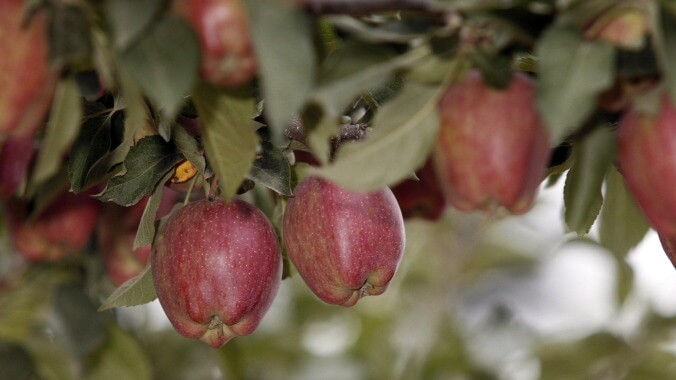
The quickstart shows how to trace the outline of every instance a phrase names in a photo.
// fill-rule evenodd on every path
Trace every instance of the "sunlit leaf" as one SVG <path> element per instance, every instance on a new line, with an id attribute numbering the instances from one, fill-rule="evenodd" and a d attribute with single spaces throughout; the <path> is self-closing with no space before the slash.
<path id="1" fill-rule="evenodd" d="M 145 304 L 156 299 L 157 297 L 153 281 L 151 266 L 148 264 L 141 273 L 125 282 L 112 293 L 102 304 L 99 308 L 99 312 L 116 307 L 135 306 Z"/>

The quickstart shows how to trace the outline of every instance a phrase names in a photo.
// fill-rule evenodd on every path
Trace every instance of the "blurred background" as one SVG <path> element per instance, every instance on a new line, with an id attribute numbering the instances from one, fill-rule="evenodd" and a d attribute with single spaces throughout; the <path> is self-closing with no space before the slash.
<path id="1" fill-rule="evenodd" d="M 676 325 L 676 274 L 653 231 L 629 255 L 630 270 L 590 238 L 581 239 L 565 231 L 561 216 L 563 211 L 563 182 L 542 190 L 535 208 L 525 216 L 511 217 L 461 214 L 449 209 L 437 223 L 416 218 L 406 221 L 407 249 L 398 271 L 385 295 L 363 299 L 352 309 L 327 305 L 316 299 L 297 274 L 284 281 L 272 307 L 254 335 L 234 339 L 219 350 L 182 337 L 173 330 L 157 301 L 141 306 L 97 312 L 98 302 L 115 287 L 101 277 L 100 260 L 93 260 L 82 276 L 86 281 L 73 281 L 72 269 L 51 265 L 33 267 L 19 285 L 0 284 L 0 379 L 342 379 L 676 379 L 676 358 L 673 332 Z M 6 264 L 13 253 L 4 235 L 0 264 Z"/>

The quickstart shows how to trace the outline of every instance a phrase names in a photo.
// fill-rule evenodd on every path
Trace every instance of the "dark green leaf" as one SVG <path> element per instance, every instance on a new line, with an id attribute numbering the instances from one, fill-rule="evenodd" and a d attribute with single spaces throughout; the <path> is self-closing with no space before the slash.
<path id="1" fill-rule="evenodd" d="M 129 49 L 121 53 L 121 62 L 123 66 L 136 80 L 145 93 L 160 110 L 166 119 L 172 119 L 180 109 L 185 95 L 189 93 L 197 79 L 200 57 L 200 51 L 199 42 L 193 30 L 183 21 L 177 17 L 168 15 L 161 20 L 136 44 Z"/>
<path id="2" fill-rule="evenodd" d="M 248 178 L 259 184 L 267 187 L 283 195 L 288 196 L 292 196 L 291 181 L 291 175 L 290 166 L 282 151 L 269 142 L 263 141 L 261 144 L 262 151 L 257 155 L 250 172 Z"/>
<path id="3" fill-rule="evenodd" d="M 254 128 L 252 119 L 255 109 L 255 101 L 252 97 L 239 91 L 231 90 L 220 90 L 204 85 L 200 85 L 193 95 L 193 100 L 200 115 L 203 143 L 209 163 L 219 178 L 223 197 L 228 200 L 232 198 L 252 167 L 258 144 L 258 137 Z"/>
<path id="4" fill-rule="evenodd" d="M 641 242 L 649 229 L 649 226 L 637 204 L 628 190 L 620 173 L 615 170 L 611 170 L 608 174 L 606 181 L 606 189 L 604 206 L 601 213 L 600 226 L 600 243 L 607 248 L 618 258 L 623 260 L 631 249 Z"/>
<path id="5" fill-rule="evenodd" d="M 165 2 L 162 0 L 145 0 L 141 1 L 135 0 L 107 0 L 105 4 L 105 14 L 113 31 L 115 44 L 118 49 L 125 49 L 149 27 L 160 7 Z"/>
<path id="6" fill-rule="evenodd" d="M 139 223 L 136 236 L 132 248 L 133 250 L 150 244 L 153 242 L 155 234 L 155 220 L 161 203 L 164 187 L 160 185 L 161 186 L 156 186 L 155 190 L 149 198 Z M 169 172 L 159 183 L 164 183 L 170 179 L 173 172 Z"/>
<path id="7" fill-rule="evenodd" d="M 200 152 L 201 149 L 196 139 L 189 134 L 184 128 L 173 122 L 171 135 L 173 136 L 173 141 L 181 153 L 191 162 L 193 166 L 198 169 L 199 173 L 203 176 L 206 169 L 206 165 L 203 153 Z"/>
<path id="8" fill-rule="evenodd" d="M 298 112 L 314 84 L 315 76 L 315 56 L 309 18 L 301 9 L 287 2 L 275 0 L 244 1 L 248 9 L 255 50 L 260 70 L 267 119 L 275 134 L 281 135 L 292 115 Z"/>
<path id="9" fill-rule="evenodd" d="M 99 308 L 99 312 L 116 307 L 122 307 L 142 305 L 155 300 L 157 297 L 153 281 L 151 266 L 148 264 L 141 273 L 125 282 L 112 293 L 102 304 Z"/>
<path id="10" fill-rule="evenodd" d="M 48 179 L 57 172 L 61 166 L 63 159 L 65 153 L 77 136 L 78 131 L 83 113 L 81 100 L 77 85 L 74 79 L 70 78 L 62 81 L 57 87 L 49 120 L 42 143 L 42 148 L 39 153 L 32 174 L 31 186 L 35 186 Z"/>
<path id="11" fill-rule="evenodd" d="M 90 171 L 97 161 L 107 154 L 111 147 L 111 115 L 105 114 L 98 116 L 89 118 L 82 124 L 79 135 L 72 147 L 68 164 L 68 176 L 71 186 L 73 192 L 78 193 L 84 189 L 89 182 L 89 175 Z"/>
<path id="12" fill-rule="evenodd" d="M 82 8 L 75 6 L 63 5 L 59 5 L 53 8 L 49 22 L 50 62 L 53 66 L 60 68 L 69 65 L 87 63 L 92 52 L 91 37 L 87 17 Z"/>
<path id="13" fill-rule="evenodd" d="M 410 175 L 425 162 L 436 140 L 439 126 L 439 119 L 436 110 L 437 99 L 440 94 L 440 88 L 421 85 L 414 82 L 407 82 L 399 95 L 380 108 L 372 124 L 373 130 L 364 141 L 345 144 L 338 152 L 337 157 L 334 163 L 319 170 L 319 174 L 350 189 L 366 191 L 375 190 L 384 186 L 393 184 Z M 354 168 L 359 168 L 357 175 Z"/>
<path id="14" fill-rule="evenodd" d="M 613 132 L 603 124 L 575 146 L 573 164 L 567 176 L 564 190 L 565 220 L 569 229 L 576 232 L 580 237 L 587 233 L 595 221 L 603 203 L 603 198 L 601 190 L 605 176 L 615 156 L 615 137 Z"/>
<path id="15" fill-rule="evenodd" d="M 153 191 L 163 177 L 177 165 L 183 159 L 183 155 L 179 152 L 173 144 L 165 142 L 160 136 L 155 135 L 144 138 L 131 148 L 124 162 L 125 172 L 110 179 L 104 193 L 99 196 L 100 201 L 112 201 L 123 206 L 131 206 Z"/>
<path id="16" fill-rule="evenodd" d="M 508 87 L 510 83 L 512 75 L 511 62 L 503 56 L 493 54 L 480 50 L 470 53 L 470 59 L 481 72 L 482 78 L 488 85 L 499 89 L 503 89 Z"/>
<path id="17" fill-rule="evenodd" d="M 106 337 L 106 330 L 101 315 L 91 300 L 83 291 L 82 287 L 72 284 L 65 284 L 58 287 L 55 292 L 53 301 L 55 311 L 65 331 L 65 337 L 67 337 L 69 346 L 78 358 L 82 359 L 88 354 L 101 345 L 104 341 Z"/>
<path id="18" fill-rule="evenodd" d="M 595 108 L 596 99 L 600 92 L 612 85 L 614 78 L 615 50 L 611 45 L 601 41 L 586 41 L 573 29 L 555 26 L 547 30 L 537 44 L 539 88 L 538 86 L 538 107 L 549 129 L 553 141 L 558 143 L 564 137 L 581 126 Z"/>
<path id="19" fill-rule="evenodd" d="M 86 379 L 107 380 L 131 379 L 138 380 L 148 380 L 152 379 L 152 369 L 150 361 L 144 348 L 128 333 L 117 327 L 109 327 L 109 339 L 103 349 L 94 356 L 92 362 L 87 366 L 86 375 Z"/>

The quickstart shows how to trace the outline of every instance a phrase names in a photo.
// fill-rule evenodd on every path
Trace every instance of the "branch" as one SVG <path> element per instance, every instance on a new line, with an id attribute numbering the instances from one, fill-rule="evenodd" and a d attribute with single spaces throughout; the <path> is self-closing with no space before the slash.
<path id="1" fill-rule="evenodd" d="M 432 0 L 297 0 L 297 4 L 304 8 L 309 12 L 315 14 L 337 14 L 360 15 L 377 12 L 392 11 L 408 11 L 431 12 L 438 12 L 440 9 L 435 9 L 432 5 Z"/>

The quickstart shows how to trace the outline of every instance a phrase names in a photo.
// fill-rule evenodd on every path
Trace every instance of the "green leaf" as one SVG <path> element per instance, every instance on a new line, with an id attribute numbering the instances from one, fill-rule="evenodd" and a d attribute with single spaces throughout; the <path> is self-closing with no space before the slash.
<path id="1" fill-rule="evenodd" d="M 261 146 L 262 152 L 257 155 L 250 172 L 248 178 L 259 184 L 268 187 L 276 192 L 286 196 L 292 196 L 291 181 L 291 173 L 290 166 L 283 152 L 271 143 L 266 141 L 262 141 Z"/>
<path id="2" fill-rule="evenodd" d="M 201 149 L 196 139 L 189 134 L 184 128 L 176 123 L 173 123 L 171 128 L 172 132 L 173 140 L 179 150 L 193 166 L 198 169 L 199 172 L 203 177 L 206 169 L 205 158 L 200 151 Z"/>
<path id="3" fill-rule="evenodd" d="M 151 302 L 157 298 L 153 280 L 150 262 L 141 273 L 125 282 L 114 291 L 102 304 L 98 310 L 102 311 L 116 307 L 124 307 L 141 305 Z"/>
<path id="4" fill-rule="evenodd" d="M 208 162 L 218 176 L 221 184 L 221 194 L 226 200 L 230 200 L 236 193 L 241 183 L 245 179 L 253 164 L 259 140 L 253 125 L 252 116 L 255 110 L 255 102 L 252 96 L 236 90 L 219 90 L 206 85 L 199 85 L 193 95 L 193 100 L 200 115 L 203 143 L 207 156 Z"/>
<path id="5" fill-rule="evenodd" d="M 603 124 L 575 146 L 573 164 L 567 176 L 564 190 L 565 220 L 569 229 L 576 232 L 581 236 L 587 234 L 596 219 L 603 203 L 603 198 L 601 190 L 605 176 L 615 156 L 615 148 L 616 144 L 615 137 L 612 131 Z"/>
<path id="6" fill-rule="evenodd" d="M 105 13 L 114 36 L 114 42 L 117 49 L 125 49 L 149 27 L 155 16 L 163 3 L 163 0 L 145 0 L 141 1 L 135 0 L 107 0 L 105 3 Z"/>
<path id="7" fill-rule="evenodd" d="M 55 67 L 61 68 L 65 66 L 82 64 L 89 61 L 92 50 L 91 36 L 87 16 L 81 7 L 65 5 L 59 5 L 52 8 L 49 21 L 49 41 L 50 47 L 49 56 L 51 65 Z"/>
<path id="8" fill-rule="evenodd" d="M 627 261 L 623 259 L 616 260 L 616 279 L 616 295 L 618 307 L 624 304 L 633 289 L 634 281 L 634 274 L 633 267 L 627 263 Z"/>
<path id="9" fill-rule="evenodd" d="M 0 379 L 10 379 L 23 380 L 38 379 L 39 377 L 35 367 L 34 361 L 28 352 L 22 347 L 16 344 L 0 341 Z"/>
<path id="10" fill-rule="evenodd" d="M 161 20 L 137 43 L 120 55 L 122 66 L 133 76 L 144 92 L 160 110 L 166 119 L 172 119 L 180 109 L 185 95 L 189 93 L 197 79 L 200 59 L 200 51 L 199 42 L 192 28 L 176 16 L 167 15 Z"/>
<path id="11" fill-rule="evenodd" d="M 96 307 L 80 286 L 73 284 L 65 284 L 58 287 L 55 292 L 53 302 L 55 311 L 64 330 L 64 335 L 67 339 L 68 346 L 80 360 L 91 352 L 102 345 L 106 337 L 106 330 L 102 319 L 102 315 L 98 313 Z"/>
<path id="12" fill-rule="evenodd" d="M 676 58 L 676 9 L 671 8 L 667 9 L 663 5 L 656 14 L 657 19 L 653 22 L 657 27 L 653 37 L 655 51 L 659 65 L 665 76 L 666 87 L 671 99 L 676 99 L 676 67 L 672 64 Z"/>
<path id="13" fill-rule="evenodd" d="M 155 227 L 155 220 L 161 203 L 164 187 L 163 185 L 158 185 L 153 193 L 149 198 L 140 221 L 132 248 L 133 250 L 150 244 L 153 242 L 156 230 Z M 160 182 L 163 184 L 171 178 L 173 172 L 168 172 Z"/>
<path id="14" fill-rule="evenodd" d="M 68 165 L 68 176 L 71 186 L 71 191 L 78 193 L 82 191 L 88 185 L 90 171 L 98 161 L 108 153 L 111 147 L 111 115 L 104 115 L 88 118 L 82 125 L 78 136 L 71 150 Z"/>
<path id="15" fill-rule="evenodd" d="M 109 329 L 109 339 L 104 348 L 93 357 L 86 370 L 85 378 L 95 380 L 116 380 L 123 379 L 146 380 L 152 379 L 152 368 L 146 351 L 133 336 L 119 328 L 111 326 Z"/>
<path id="16" fill-rule="evenodd" d="M 606 179 L 606 187 L 604 207 L 601 213 L 600 222 L 600 243 L 607 248 L 618 258 L 624 259 L 630 250 L 642 241 L 649 229 L 649 225 L 628 189 L 620 173 L 615 170 L 611 170 Z"/>
<path id="17" fill-rule="evenodd" d="M 547 30 L 540 39 L 536 47 L 536 54 L 539 58 L 538 65 L 539 84 L 537 98 L 539 110 L 549 129 L 553 141 L 557 143 L 568 134 L 579 128 L 594 110 L 598 94 L 612 85 L 614 79 L 615 51 L 611 45 L 601 41 L 585 41 L 575 30 L 564 27 L 555 26 Z"/>
<path id="18" fill-rule="evenodd" d="M 58 171 L 62 164 L 64 155 L 76 138 L 83 114 L 82 106 L 78 88 L 74 79 L 69 78 L 60 82 L 57 87 L 49 120 L 42 143 L 42 148 L 38 154 L 31 181 L 31 186 L 33 187 L 47 180 Z"/>
<path id="19" fill-rule="evenodd" d="M 275 134 L 281 135 L 292 115 L 298 111 L 313 86 L 315 78 L 315 55 L 309 18 L 301 9 L 287 2 L 275 0 L 244 1 L 248 9 L 254 47 L 261 75 L 263 96 L 265 100 L 265 111 L 267 119 Z"/>
<path id="20" fill-rule="evenodd" d="M 182 155 L 173 144 L 165 142 L 160 136 L 154 135 L 142 139 L 130 149 L 124 163 L 126 171 L 122 174 L 111 178 L 103 194 L 97 197 L 102 201 L 111 201 L 126 207 L 135 204 L 153 191 L 163 177 L 175 167 L 178 163 L 184 159 Z"/>
<path id="21" fill-rule="evenodd" d="M 380 108 L 372 124 L 373 130 L 364 141 L 345 144 L 338 152 L 335 162 L 318 170 L 319 174 L 348 188 L 356 190 L 369 191 L 393 184 L 406 177 L 422 166 L 435 143 L 439 126 L 439 119 L 436 110 L 437 99 L 440 94 L 440 88 L 426 86 L 408 81 L 399 95 Z M 359 172 L 355 173 L 357 167 Z"/>

